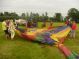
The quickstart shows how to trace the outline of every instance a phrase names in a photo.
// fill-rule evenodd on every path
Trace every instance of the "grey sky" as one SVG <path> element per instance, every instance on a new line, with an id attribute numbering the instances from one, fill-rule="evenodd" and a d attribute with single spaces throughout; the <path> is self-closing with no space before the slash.
<path id="1" fill-rule="evenodd" d="M 41 14 L 47 11 L 50 17 L 51 16 L 55 14 L 53 13 L 60 12 L 65 16 L 67 13 L 67 11 L 71 8 L 77 8 L 78 10 L 79 6 L 78 8 L 79 4 L 79 2 L 78 4 L 79 0 L 0 0 L 0 11 L 5 12 L 3 11 L 15 12 L 19 13 L 19 14 L 23 12 L 37 12 Z"/>

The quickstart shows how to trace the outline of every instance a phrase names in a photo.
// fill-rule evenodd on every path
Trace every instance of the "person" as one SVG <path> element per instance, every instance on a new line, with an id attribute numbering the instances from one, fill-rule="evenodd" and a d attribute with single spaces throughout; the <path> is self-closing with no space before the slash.
<path id="1" fill-rule="evenodd" d="M 33 23 L 33 27 L 37 27 L 37 22 L 35 20 Z"/>
<path id="2" fill-rule="evenodd" d="M 29 20 L 27 23 L 27 27 L 30 28 L 31 28 L 31 24 L 32 24 Z"/>
<path id="3" fill-rule="evenodd" d="M 9 22 L 10 21 L 6 20 L 2 22 L 2 28 L 5 34 L 6 39 L 8 39 L 10 36 L 10 34 L 8 30 L 9 29 L 8 26 Z"/>
<path id="4" fill-rule="evenodd" d="M 72 21 L 71 32 L 70 38 L 71 37 L 75 39 L 77 26 L 75 21 Z"/>
<path id="5" fill-rule="evenodd" d="M 70 19 L 67 19 L 65 23 L 67 26 L 71 27 L 72 25 L 72 23 Z"/>
<path id="6" fill-rule="evenodd" d="M 71 19 L 69 16 L 67 16 L 63 19 L 65 20 L 65 25 L 66 23 L 67 27 Z"/>
<path id="7" fill-rule="evenodd" d="M 65 23 L 68 27 L 69 22 L 68 18 Z"/>
<path id="8" fill-rule="evenodd" d="M 15 27 L 12 20 L 10 20 L 9 27 L 9 31 L 11 34 L 11 38 L 13 41 L 13 39 L 15 35 Z"/>
<path id="9" fill-rule="evenodd" d="M 42 27 L 42 28 L 46 27 L 46 22 L 47 21 L 43 22 Z"/>
<path id="10" fill-rule="evenodd" d="M 25 29 L 27 32 L 28 29 L 27 24 L 27 20 L 25 23 Z"/>
<path id="11" fill-rule="evenodd" d="M 15 21 L 15 26 L 17 29 L 19 25 L 17 21 Z"/>
<path id="12" fill-rule="evenodd" d="M 50 21 L 50 25 L 49 25 L 48 29 L 52 29 L 53 27 L 52 28 L 53 23 L 54 22 Z"/>
<path id="13" fill-rule="evenodd" d="M 68 26 L 71 27 L 72 27 L 72 23 L 73 22 L 69 21 Z"/>

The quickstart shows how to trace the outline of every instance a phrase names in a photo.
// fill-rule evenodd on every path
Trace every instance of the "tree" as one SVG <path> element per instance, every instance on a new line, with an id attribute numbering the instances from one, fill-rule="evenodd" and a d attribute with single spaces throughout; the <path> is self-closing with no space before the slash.
<path id="1" fill-rule="evenodd" d="M 1 16 L 5 15 L 1 12 L 0 15 Z"/>
<path id="2" fill-rule="evenodd" d="M 22 13 L 21 17 L 22 19 L 26 19 L 26 17 L 25 13 Z"/>
<path id="3" fill-rule="evenodd" d="M 30 18 L 28 11 L 26 14 L 26 20 L 29 20 L 29 16 Z"/>
<path id="4" fill-rule="evenodd" d="M 11 12 L 3 12 L 5 13 L 0 13 L 0 21 L 3 21 L 7 19 L 14 19 L 12 20 L 17 19 L 19 18 L 18 14 L 14 13 L 16 12 L 9 13 Z"/>
<path id="5" fill-rule="evenodd" d="M 43 14 L 42 13 L 41 20 L 42 21 L 46 21 L 44 17 L 46 16 Z"/>
<path id="6" fill-rule="evenodd" d="M 76 8 L 72 8 L 68 10 L 68 15 L 71 19 L 72 17 L 72 20 L 76 20 L 74 21 L 79 22 L 79 12 Z"/>
<path id="7" fill-rule="evenodd" d="M 39 21 L 39 14 L 37 12 L 34 16 L 34 21 Z"/>
<path id="8" fill-rule="evenodd" d="M 54 21 L 62 21 L 62 17 L 61 13 L 55 13 L 54 19 L 56 20 Z"/>
<path id="9" fill-rule="evenodd" d="M 4 15 L 1 11 L 0 16 L 0 21 L 3 21 L 4 17 L 3 19 L 3 15 Z"/>
<path id="10" fill-rule="evenodd" d="M 17 15 L 14 11 L 13 13 L 10 13 L 10 19 L 14 19 L 12 20 L 16 19 L 19 19 L 18 13 Z"/>
<path id="11" fill-rule="evenodd" d="M 49 13 L 45 12 L 45 16 L 48 16 L 48 14 Z"/>
<path id="12" fill-rule="evenodd" d="M 4 17 L 5 19 L 9 19 L 10 17 L 10 13 L 8 12 L 4 12 Z"/>
<path id="13" fill-rule="evenodd" d="M 10 13 L 8 12 L 4 12 L 4 16 L 10 16 Z"/>
<path id="14" fill-rule="evenodd" d="M 33 13 L 31 11 L 29 19 L 30 20 L 34 19 L 33 18 Z"/>
<path id="15" fill-rule="evenodd" d="M 48 18 L 48 14 L 49 13 L 45 12 L 45 17 L 44 17 L 47 22 L 48 20 L 49 16 Z"/>
<path id="16" fill-rule="evenodd" d="M 55 21 L 53 17 L 49 17 L 50 22 L 51 21 Z"/>

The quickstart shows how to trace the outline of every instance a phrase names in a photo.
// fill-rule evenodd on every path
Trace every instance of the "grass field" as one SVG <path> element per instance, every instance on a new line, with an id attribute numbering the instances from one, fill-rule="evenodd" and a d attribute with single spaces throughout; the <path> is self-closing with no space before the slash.
<path id="1" fill-rule="evenodd" d="M 58 50 L 59 49 L 53 46 L 52 47 L 48 46 L 45 46 L 47 47 L 41 48 L 41 46 L 37 43 L 30 42 L 28 41 L 23 39 L 16 35 L 14 40 L 9 40 L 11 39 L 6 40 L 4 36 L 4 34 L 1 28 L 1 22 L 0 25 L 0 59 L 65 59 L 64 55 Z M 78 28 L 76 38 L 77 39 L 73 40 L 69 38 L 63 43 L 72 51 L 76 51 L 75 52 L 79 53 L 79 30 Z M 55 26 L 61 25 L 61 23 L 54 23 L 54 27 Z M 41 26 L 39 23 L 39 28 Z"/>

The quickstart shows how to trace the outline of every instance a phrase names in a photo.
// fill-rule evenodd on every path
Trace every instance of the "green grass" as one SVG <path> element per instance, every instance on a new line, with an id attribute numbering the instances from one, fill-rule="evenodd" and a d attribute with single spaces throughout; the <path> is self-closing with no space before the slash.
<path id="1" fill-rule="evenodd" d="M 24 40 L 24 39 L 19 37 L 19 36 L 16 35 L 14 40 L 10 40 L 10 39 L 7 40 L 5 39 L 3 31 L 0 29 L 0 59 L 65 59 L 64 55 L 59 51 L 59 49 L 53 46 L 52 47 L 48 46 L 47 46 L 43 48 L 41 48 L 41 45 L 37 43 L 30 42 L 26 40 Z M 74 40 L 66 40 L 64 44 L 71 50 L 79 53 L 79 29 L 77 32 L 76 39 Z M 55 26 L 61 25 L 61 23 L 54 23 L 54 27 Z M 41 25 L 39 22 L 39 25 L 38 23 L 40 29 Z M 1 24 L 0 22 L 0 26 L 1 28 Z"/>

